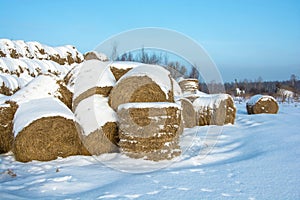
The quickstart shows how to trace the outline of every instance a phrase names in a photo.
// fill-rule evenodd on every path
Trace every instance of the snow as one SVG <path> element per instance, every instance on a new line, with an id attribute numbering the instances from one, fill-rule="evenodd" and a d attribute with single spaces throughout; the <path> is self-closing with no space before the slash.
<path id="1" fill-rule="evenodd" d="M 138 66 L 143 65 L 145 64 L 137 62 L 123 61 L 115 61 L 111 63 L 110 66 L 111 67 L 113 67 L 119 69 L 129 69 L 137 67 Z"/>
<path id="2" fill-rule="evenodd" d="M 89 60 L 83 62 L 78 73 L 76 77 L 74 89 L 74 99 L 75 99 L 81 94 L 89 89 L 96 87 L 101 87 L 114 86 L 116 81 L 113 75 L 108 66 L 108 62 L 104 62 L 97 60 Z"/>
<path id="3" fill-rule="evenodd" d="M 29 125 L 34 121 L 43 117 L 60 116 L 61 116 L 67 119 L 70 119 L 74 120 L 74 118 L 73 114 L 62 102 L 55 98 L 51 97 L 48 98 L 34 99 L 30 101 L 19 104 L 19 106 L 15 114 L 13 130 L 15 138 L 17 136 L 19 132 Z"/>
<path id="4" fill-rule="evenodd" d="M 246 103 L 237 104 L 237 116 L 235 125 L 227 125 L 223 127 L 222 134 L 217 137 L 218 142 L 209 154 L 205 155 L 201 154 L 215 137 L 207 133 L 209 129 L 218 126 L 209 126 L 186 129 L 180 138 L 180 146 L 184 150 L 182 156 L 176 160 L 157 162 L 146 161 L 141 159 L 132 159 L 118 153 L 112 154 L 105 154 L 96 157 L 80 156 L 74 156 L 47 162 L 34 161 L 26 163 L 16 162 L 10 153 L 0 155 L 0 193 L 1 199 L 135 199 L 250 199 L 299 199 L 300 193 L 299 186 L 300 182 L 299 173 L 300 154 L 299 147 L 300 140 L 299 133 L 300 104 L 280 104 L 279 114 L 273 115 L 268 114 L 254 115 L 248 115 L 246 111 Z M 140 169 L 139 173 L 129 173 L 127 172 Z M 151 168 L 157 169 L 151 172 Z"/>
<path id="5" fill-rule="evenodd" d="M 271 97 L 273 96 L 263 95 L 258 94 L 253 96 L 248 100 L 247 104 L 250 105 L 255 105 L 259 100 L 264 101 L 269 101 L 267 100 L 272 99 L 276 102 L 275 98 Z"/>
<path id="6" fill-rule="evenodd" d="M 17 90 L 15 89 L 22 88 L 26 83 L 26 81 L 22 79 L 15 76 L 16 75 L 5 74 L 1 74 L 0 72 L 0 86 L 5 86 L 11 90 L 12 91 Z"/>
<path id="7" fill-rule="evenodd" d="M 126 109 L 126 110 L 130 108 L 163 108 L 174 107 L 180 109 L 181 109 L 180 105 L 179 105 L 175 103 L 163 102 L 149 102 L 143 103 L 137 102 L 139 103 L 128 103 L 122 104 L 118 106 L 118 110 Z"/>
<path id="8" fill-rule="evenodd" d="M 76 108 L 75 113 L 76 121 L 80 124 L 83 129 L 83 131 L 86 136 L 103 126 L 108 122 L 116 122 L 117 120 L 117 116 L 113 109 L 108 105 L 108 98 L 106 98 L 101 95 L 93 95 L 81 101 Z"/>
<path id="9" fill-rule="evenodd" d="M 15 102 L 20 103 L 28 101 L 35 99 L 44 98 L 53 96 L 58 97 L 61 95 L 58 93 L 59 85 L 57 84 L 58 78 L 53 75 L 40 75 L 27 84 L 27 85 L 20 90 L 19 89 L 16 93 L 9 97 L 10 100 Z"/>
<path id="10" fill-rule="evenodd" d="M 150 65 L 142 64 L 144 65 L 137 66 L 133 69 L 128 72 L 119 79 L 119 81 L 128 77 L 135 76 L 139 77 L 142 76 L 146 76 L 152 79 L 155 83 L 159 85 L 163 92 L 168 96 L 168 93 L 171 88 L 172 88 L 170 78 L 170 72 L 162 67 L 158 65 Z"/>
<path id="11" fill-rule="evenodd" d="M 196 110 L 198 110 L 205 107 L 205 108 L 209 108 L 213 109 L 219 107 L 220 102 L 227 99 L 227 98 L 231 98 L 231 96 L 227 94 L 212 94 L 210 95 L 206 94 L 194 100 L 193 105 Z"/>

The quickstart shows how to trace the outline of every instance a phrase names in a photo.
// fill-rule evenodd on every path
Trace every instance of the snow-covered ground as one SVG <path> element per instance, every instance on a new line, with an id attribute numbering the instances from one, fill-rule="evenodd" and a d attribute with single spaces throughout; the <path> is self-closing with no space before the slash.
<path id="1" fill-rule="evenodd" d="M 245 103 L 237 104 L 237 116 L 235 125 L 227 125 L 223 127 L 222 133 L 218 138 L 218 142 L 212 152 L 205 157 L 201 154 L 214 136 L 210 138 L 205 136 L 209 127 L 197 127 L 190 129 L 186 129 L 181 138 L 181 145 L 185 150 L 182 157 L 175 162 L 167 161 L 156 163 L 148 161 L 131 159 L 119 154 L 108 154 L 97 157 L 76 156 L 47 162 L 35 162 L 24 163 L 16 162 L 11 154 L 0 155 L 0 199 L 250 199 L 300 199 L 300 146 L 300 126 L 299 122 L 300 114 L 300 104 L 280 104 L 280 109 L 277 115 L 262 114 L 258 115 L 247 115 Z M 138 171 L 141 173 L 131 173 L 119 171 Z M 152 167 L 157 168 L 153 172 Z"/>

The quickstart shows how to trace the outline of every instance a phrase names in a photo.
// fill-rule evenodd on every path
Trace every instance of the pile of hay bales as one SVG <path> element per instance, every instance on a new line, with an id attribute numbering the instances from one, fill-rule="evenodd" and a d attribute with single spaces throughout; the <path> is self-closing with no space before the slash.
<path id="1" fill-rule="evenodd" d="M 115 112 L 109 107 L 108 102 L 108 98 L 103 97 L 102 95 L 97 94 L 88 97 L 84 99 L 79 102 L 75 109 L 75 114 L 76 120 L 80 126 L 80 137 L 84 146 L 87 150 L 86 155 L 99 155 L 105 153 L 117 152 L 118 150 L 117 144 L 119 140 L 118 136 L 117 117 Z"/>
<path id="2" fill-rule="evenodd" d="M 264 113 L 271 114 L 275 114 L 278 112 L 279 108 L 278 104 L 276 100 L 276 99 L 271 96 L 265 95 L 259 95 L 259 94 L 251 97 L 250 99 L 246 104 L 246 106 L 248 114 L 260 114 Z"/>
<path id="3" fill-rule="evenodd" d="M 180 105 L 173 103 L 151 103 L 129 103 L 120 105 L 117 112 L 119 120 L 119 136 L 120 140 L 119 144 L 121 151 L 130 157 L 135 158 L 141 158 L 156 161 L 170 159 L 180 155 L 181 151 L 179 145 L 179 136 L 181 133 L 181 114 Z"/>
<path id="4" fill-rule="evenodd" d="M 185 98 L 181 98 L 176 100 L 176 102 L 181 106 L 182 112 L 182 117 L 183 127 L 186 128 L 191 128 L 196 126 L 197 124 L 197 115 L 192 103 L 189 99 Z"/>
<path id="5" fill-rule="evenodd" d="M 95 94 L 99 94 L 105 97 L 108 97 L 116 81 L 114 77 L 106 63 L 98 60 L 90 60 L 83 62 L 80 68 L 77 72 L 75 83 L 73 101 L 73 109 L 74 111 L 79 102 Z"/>
<path id="6" fill-rule="evenodd" d="M 193 105 L 196 111 L 197 115 L 197 125 L 201 126 L 208 125 L 215 125 L 234 124 L 236 112 L 236 106 L 235 108 L 234 102 L 231 96 L 227 94 L 217 94 L 209 95 L 207 94 L 206 96 L 202 96 L 194 100 Z"/>
<path id="7" fill-rule="evenodd" d="M 76 127 L 73 113 L 60 101 L 52 97 L 48 97 L 50 98 L 35 99 L 20 104 L 15 114 L 13 130 L 15 138 L 13 146 L 13 150 L 16 160 L 23 162 L 27 162 L 32 160 L 47 161 L 55 159 L 59 157 L 64 157 L 81 154 L 82 146 Z"/>
<path id="8" fill-rule="evenodd" d="M 154 65 L 141 65 L 134 68 L 122 76 L 111 91 L 109 98 L 109 105 L 116 111 L 119 105 L 126 103 L 141 102 L 174 102 L 173 83 L 172 79 L 168 71 L 162 67 Z"/>
<path id="9" fill-rule="evenodd" d="M 18 107 L 18 105 L 14 102 L 8 101 L 0 105 L 0 153 L 5 153 L 11 150 L 13 143 L 14 139 L 13 130 L 13 121 L 14 115 Z"/>
<path id="10" fill-rule="evenodd" d="M 199 83 L 198 79 L 194 79 L 191 78 L 187 79 L 179 79 L 178 81 L 179 85 L 181 88 L 183 93 L 186 94 L 196 94 L 199 89 Z"/>

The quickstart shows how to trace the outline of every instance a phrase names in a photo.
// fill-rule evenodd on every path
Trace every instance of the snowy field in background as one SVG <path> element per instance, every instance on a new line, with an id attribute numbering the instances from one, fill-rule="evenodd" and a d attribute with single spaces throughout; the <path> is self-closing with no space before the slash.
<path id="1" fill-rule="evenodd" d="M 81 156 L 77 156 L 46 162 L 36 162 L 22 163 L 14 161 L 13 156 L 6 154 L 0 156 L 0 199 L 247 199 L 251 200 L 258 199 L 300 199 L 300 126 L 299 122 L 300 116 L 300 104 L 280 105 L 279 113 L 275 115 L 247 115 L 244 103 L 237 105 L 238 111 L 235 125 L 226 125 L 213 151 L 205 158 L 200 157 L 199 153 L 206 145 L 205 135 L 208 127 L 197 127 L 190 129 L 186 129 L 181 139 L 181 147 L 186 147 L 193 142 L 193 146 L 185 151 L 180 161 L 174 163 L 166 162 L 156 163 L 148 161 L 130 159 L 119 154 L 106 154 L 97 158 Z M 114 166 L 126 170 L 142 170 L 152 166 L 157 167 L 169 165 L 165 168 L 151 172 L 141 173 L 126 173 L 106 166 Z"/>

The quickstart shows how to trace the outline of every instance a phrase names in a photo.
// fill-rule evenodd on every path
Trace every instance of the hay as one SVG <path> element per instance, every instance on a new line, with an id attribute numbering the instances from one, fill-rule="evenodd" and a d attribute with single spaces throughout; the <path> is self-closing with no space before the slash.
<path id="1" fill-rule="evenodd" d="M 46 161 L 55 159 L 58 157 L 66 157 L 72 155 L 77 155 L 81 154 L 82 144 L 77 131 L 73 113 L 61 102 L 55 98 L 51 97 L 50 98 L 34 99 L 20 104 L 14 117 L 14 124 L 13 130 L 15 138 L 13 146 L 13 151 L 17 160 L 23 162 L 34 160 Z"/>
<path id="2" fill-rule="evenodd" d="M 168 98 L 164 91 L 161 89 L 159 85 L 155 83 L 152 79 L 146 76 L 143 76 L 139 77 L 129 77 L 125 79 L 120 80 L 117 84 L 112 90 L 109 96 L 109 103 L 111 107 L 115 110 L 117 110 L 118 106 L 125 103 L 136 102 L 174 102 L 174 99 L 172 97 Z"/>
<path id="3" fill-rule="evenodd" d="M 105 153 L 117 152 L 118 150 L 117 144 L 119 140 L 118 134 L 117 119 L 115 112 L 109 107 L 108 103 L 108 99 L 100 95 L 93 95 L 83 100 L 79 103 L 75 109 L 76 120 L 80 126 L 80 137 L 84 146 L 90 155 L 99 155 Z"/>
<path id="4" fill-rule="evenodd" d="M 196 111 L 197 115 L 197 125 L 201 126 L 208 125 L 215 125 L 234 124 L 236 112 L 236 108 L 235 107 L 234 102 L 230 95 L 224 94 L 218 94 L 216 95 L 209 95 L 200 97 L 196 99 L 193 103 L 193 105 Z"/>
<path id="5" fill-rule="evenodd" d="M 13 121 L 14 115 L 18 107 L 16 103 L 14 102 L 9 101 L 1 105 L 0 106 L 0 154 L 3 153 L 5 153 L 11 150 L 12 148 L 14 138 L 13 129 Z"/>
<path id="6" fill-rule="evenodd" d="M 196 93 L 199 89 L 199 83 L 198 79 L 181 79 L 183 80 L 179 80 L 179 85 L 183 93 L 188 94 L 196 94 Z"/>
<path id="7" fill-rule="evenodd" d="M 124 69 L 116 68 L 112 66 L 111 65 L 110 69 L 114 76 L 117 82 L 124 74 L 125 74 L 133 68 L 128 68 Z"/>
<path id="8" fill-rule="evenodd" d="M 55 96 L 60 100 L 71 110 L 72 110 L 72 104 L 73 94 L 66 86 L 63 81 L 59 81 L 56 83 L 60 86 L 59 87 L 58 91 L 59 95 Z"/>
<path id="9" fill-rule="evenodd" d="M 271 96 L 263 95 L 256 95 L 252 97 L 251 97 L 249 101 L 247 102 L 246 106 L 248 114 L 260 114 L 264 113 L 269 114 L 275 114 L 278 112 L 279 108 L 277 101 Z"/>
<path id="10" fill-rule="evenodd" d="M 83 55 L 84 56 L 84 60 L 94 60 L 92 59 L 103 61 L 107 61 L 109 60 L 107 56 L 101 53 L 99 53 L 95 51 L 90 51 L 92 52 L 88 52 Z"/>
<path id="11" fill-rule="evenodd" d="M 46 161 L 53 160 L 59 157 L 64 157 L 81 154 L 80 149 L 81 143 L 73 120 L 67 119 L 63 117 L 58 116 L 54 117 L 46 117 L 36 120 L 19 132 L 15 139 L 13 150 L 16 160 L 23 162 L 27 162 L 33 160 Z"/>
<path id="12" fill-rule="evenodd" d="M 119 144 L 121 151 L 130 157 L 137 158 L 143 158 L 157 161 L 159 160 L 170 159 L 179 154 L 169 152 L 181 152 L 174 149 L 179 149 L 178 140 L 179 136 L 182 132 L 181 125 L 181 111 L 179 105 L 172 103 L 128 103 L 120 106 L 117 112 L 119 120 L 119 137 L 120 139 Z"/>
<path id="13" fill-rule="evenodd" d="M 196 126 L 197 124 L 197 117 L 196 112 L 191 101 L 185 98 L 181 98 L 178 100 L 181 106 L 182 110 L 182 116 L 183 124 L 184 128 L 191 128 Z"/>

